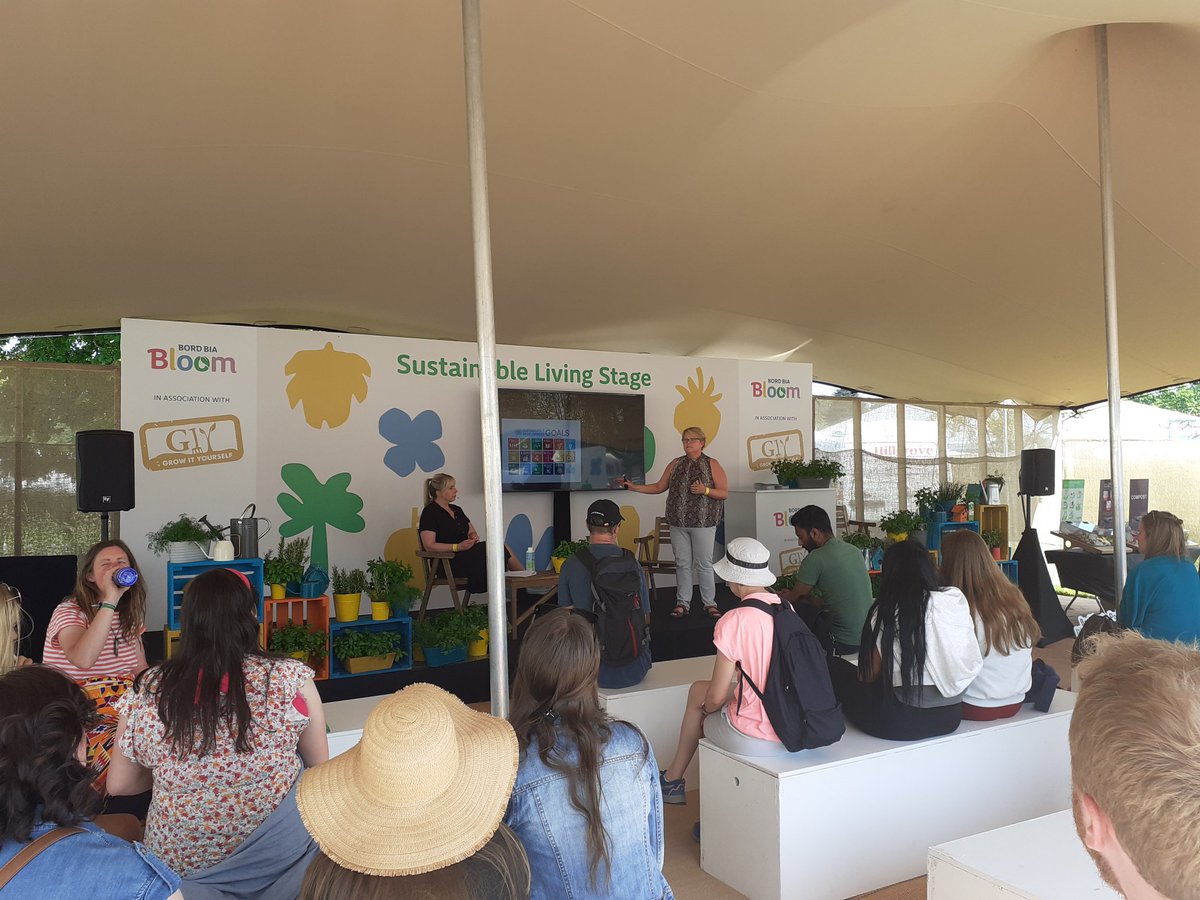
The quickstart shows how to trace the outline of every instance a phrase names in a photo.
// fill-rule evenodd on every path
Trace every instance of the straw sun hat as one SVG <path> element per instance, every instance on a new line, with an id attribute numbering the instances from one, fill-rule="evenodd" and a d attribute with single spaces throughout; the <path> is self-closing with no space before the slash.
<path id="1" fill-rule="evenodd" d="M 414 684 L 381 701 L 368 716 L 359 745 L 304 774 L 296 798 L 303 823 L 325 855 L 344 868 L 377 876 L 417 875 L 460 862 L 478 851 L 495 833 L 505 812 L 518 767 L 518 741 L 508 722 L 468 708 L 454 696 L 430 684 Z"/>
<path id="2" fill-rule="evenodd" d="M 725 556 L 713 565 L 714 572 L 725 581 L 751 586 L 771 586 L 777 579 L 770 569 L 770 551 L 760 542 L 752 538 L 740 537 L 732 540 L 727 544 Z"/>

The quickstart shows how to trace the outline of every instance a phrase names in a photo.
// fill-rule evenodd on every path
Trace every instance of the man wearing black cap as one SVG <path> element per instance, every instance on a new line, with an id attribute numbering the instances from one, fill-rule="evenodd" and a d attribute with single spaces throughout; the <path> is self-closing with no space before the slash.
<path id="1" fill-rule="evenodd" d="M 602 498 L 589 505 L 586 521 L 589 533 L 589 546 L 567 560 L 561 568 L 558 597 L 560 606 L 572 606 L 595 619 L 597 598 L 588 564 L 613 559 L 596 570 L 598 579 L 602 578 L 605 584 L 619 585 L 622 581 L 631 586 L 636 583 L 636 608 L 632 613 L 632 622 L 623 621 L 621 631 L 628 631 L 631 624 L 636 639 L 618 647 L 602 646 L 601 662 L 598 682 L 600 687 L 613 689 L 627 687 L 640 683 L 651 666 L 648 630 L 643 626 L 649 611 L 649 600 L 644 573 L 633 554 L 618 545 L 617 540 L 622 516 L 616 502 Z M 614 612 L 627 619 L 627 613 L 619 602 L 610 604 Z M 585 555 L 590 556 L 586 563 L 581 557 Z"/>

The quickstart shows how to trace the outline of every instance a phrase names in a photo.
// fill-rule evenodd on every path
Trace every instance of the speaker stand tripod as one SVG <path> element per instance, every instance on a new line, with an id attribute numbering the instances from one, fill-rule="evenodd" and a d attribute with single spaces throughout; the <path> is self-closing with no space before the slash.
<path id="1" fill-rule="evenodd" d="M 1018 563 L 1019 586 L 1029 604 L 1042 633 L 1042 638 L 1038 645 L 1043 647 L 1062 639 L 1074 636 L 1074 630 L 1060 604 L 1049 575 L 1037 530 L 1031 526 L 1031 496 L 1021 492 L 1025 527 L 1014 555 Z"/>
<path id="2" fill-rule="evenodd" d="M 105 542 L 109 541 L 110 528 L 109 530 L 110 520 L 110 514 L 107 510 L 100 513 L 101 524 L 100 541 Z"/>

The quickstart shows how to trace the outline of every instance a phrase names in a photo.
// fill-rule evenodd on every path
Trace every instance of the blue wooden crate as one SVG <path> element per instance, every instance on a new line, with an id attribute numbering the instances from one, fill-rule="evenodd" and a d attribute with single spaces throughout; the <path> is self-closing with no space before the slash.
<path id="1" fill-rule="evenodd" d="M 1004 575 L 1014 584 L 1019 585 L 1019 573 L 1018 562 L 1014 559 L 1002 560 L 997 563 Z"/>
<path id="2" fill-rule="evenodd" d="M 980 533 L 980 524 L 976 521 L 969 521 L 965 522 L 937 522 L 930 524 L 927 534 L 927 549 L 940 551 L 941 543 L 943 534 L 951 531 L 967 529 Z"/>
<path id="3" fill-rule="evenodd" d="M 263 560 L 258 558 L 227 561 L 205 561 L 182 563 L 167 563 L 167 584 L 166 588 L 167 618 L 167 627 L 172 630 L 179 630 L 181 605 L 185 587 L 193 578 L 205 572 L 220 568 L 232 569 L 246 575 L 257 598 L 257 618 L 261 623 L 264 612 L 264 585 Z"/>
<path id="4" fill-rule="evenodd" d="M 330 621 L 330 679 L 356 677 L 412 669 L 412 619 L 407 615 L 401 615 L 382 620 L 374 620 L 368 615 L 363 615 L 354 622 L 339 622 L 334 619 Z M 355 674 L 348 671 L 342 661 L 333 655 L 333 644 L 338 635 L 348 630 L 365 631 L 400 631 L 404 637 L 401 648 L 404 652 L 404 658 L 396 660 L 391 668 Z"/>

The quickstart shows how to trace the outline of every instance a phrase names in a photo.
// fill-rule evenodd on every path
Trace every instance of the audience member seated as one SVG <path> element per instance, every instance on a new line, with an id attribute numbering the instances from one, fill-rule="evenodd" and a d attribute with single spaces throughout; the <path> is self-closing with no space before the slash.
<path id="1" fill-rule="evenodd" d="M 661 900 L 674 897 L 662 874 L 664 850 L 661 794 L 654 754 L 642 733 L 629 723 L 610 720 L 601 707 L 596 683 L 601 657 L 593 628 L 580 616 L 558 609 L 536 621 L 524 639 L 513 691 L 510 718 L 521 748 L 520 767 L 504 821 L 521 839 L 531 864 L 533 900 L 621 897 L 625 900 Z"/>
<path id="2" fill-rule="evenodd" d="M 983 657 L 983 667 L 963 695 L 963 718 L 969 720 L 992 720 L 1011 717 L 1019 711 L 1032 684 L 1032 647 L 1040 637 L 1040 630 L 1024 595 L 1001 571 L 985 542 L 973 531 L 957 530 L 943 536 L 941 581 L 963 592 L 972 614 L 977 642 Z"/>
<path id="3" fill-rule="evenodd" d="M 562 566 L 559 581 L 559 604 L 580 610 L 590 621 L 596 622 L 598 599 L 593 593 L 593 571 L 607 583 L 620 590 L 622 596 L 636 597 L 637 606 L 634 610 L 622 609 L 620 603 L 612 606 L 605 630 L 615 634 L 609 645 L 602 646 L 598 683 L 601 688 L 616 689 L 633 686 L 642 681 L 652 665 L 649 630 L 646 624 L 650 607 L 644 571 L 632 553 L 618 545 L 618 536 L 623 518 L 616 503 L 605 498 L 591 504 L 587 510 L 588 548 L 569 557 Z M 620 561 L 604 563 L 603 568 L 598 564 L 604 559 Z M 605 635 L 597 633 L 603 645 Z"/>
<path id="4" fill-rule="evenodd" d="M 32 622 L 21 606 L 21 594 L 16 588 L 0 581 L 0 676 L 18 667 L 30 665 L 32 661 L 28 658 L 20 655 L 20 641 L 32 631 Z M 6 635 L 11 635 L 11 640 L 4 639 Z"/>
<path id="5" fill-rule="evenodd" d="M 788 752 L 779 740 L 755 691 L 733 687 L 738 664 L 761 689 L 765 685 L 773 651 L 774 630 L 773 619 L 759 610 L 738 606 L 726 613 L 714 626 L 714 643 L 717 649 L 712 679 L 692 683 L 683 717 L 676 754 L 659 778 L 664 802 L 677 805 L 686 803 L 684 773 L 697 751 L 701 735 L 729 752 L 758 757 L 783 755 Z M 739 601 L 753 599 L 769 604 L 782 602 L 779 596 L 766 590 L 777 578 L 769 569 L 770 550 L 753 538 L 735 538 L 727 544 L 725 556 L 713 566 L 715 571 Z"/>
<path id="6" fill-rule="evenodd" d="M 886 739 L 906 741 L 950 733 L 957 729 L 962 717 L 962 695 L 982 669 L 983 662 L 967 600 L 957 587 L 941 587 L 926 548 L 913 540 L 894 543 L 884 554 L 878 599 L 870 609 L 862 634 L 858 666 L 838 657 L 829 659 L 834 688 L 847 719 L 867 734 Z"/>
<path id="7" fill-rule="evenodd" d="M 1119 635 L 1094 637 L 1092 650 L 1079 665 L 1081 683 L 1069 731 L 1072 774 L 1072 804 L 1078 833 L 1105 881 L 1128 898 L 1200 898 L 1200 758 L 1196 749 L 1200 742 L 1200 654 L 1194 647 L 1149 640 L 1127 631 Z"/>
<path id="8" fill-rule="evenodd" d="M 453 503 L 458 493 L 455 480 L 450 474 L 439 473 L 426 481 L 426 504 L 420 516 L 418 529 L 421 546 L 425 551 L 452 552 L 454 556 L 451 562 L 455 577 L 466 577 L 468 590 L 472 594 L 481 595 L 487 593 L 487 575 L 486 544 L 480 540 L 473 524 L 461 508 Z M 525 567 L 505 545 L 506 569 L 519 572 Z"/>
<path id="9" fill-rule="evenodd" d="M 367 717 L 360 744 L 303 775 L 297 794 L 299 814 L 321 850 L 306 872 L 300 900 L 358 900 L 362 898 L 405 897 L 444 900 L 518 900 L 529 896 L 531 871 L 517 836 L 501 823 L 517 772 L 518 742 L 509 722 L 469 709 L 454 696 L 430 684 L 414 684 L 381 701 Z"/>
<path id="10" fill-rule="evenodd" d="M 80 687 L 55 669 L 37 665 L 17 668 L 0 677 L 0 854 L 3 875 L 17 867 L 14 856 L 29 847 L 37 853 L 13 874 L 5 895 L 33 900 L 90 900 L 96 898 L 179 899 L 179 878 L 150 852 L 107 833 L 91 821 L 102 801 L 93 784 L 97 772 L 83 762 L 87 731 L 97 716 L 95 706 Z M 80 829 L 57 840 L 60 828 Z"/>
<path id="11" fill-rule="evenodd" d="M 266 820 L 292 790 L 304 765 L 316 765 L 329 758 L 324 716 L 311 671 L 303 662 L 270 654 L 259 649 L 256 598 L 245 576 L 228 569 L 214 569 L 192 579 L 184 592 L 179 648 L 171 659 L 144 672 L 119 704 L 120 722 L 109 775 L 109 791 L 115 794 L 154 790 L 146 826 L 146 844 L 179 874 L 188 876 L 222 861 Z"/>
<path id="12" fill-rule="evenodd" d="M 861 550 L 841 540 L 835 534 L 827 512 L 820 506 L 808 505 L 797 510 L 790 520 L 800 544 L 808 553 L 802 562 L 793 588 L 781 591 L 781 596 L 792 603 L 811 628 L 814 623 L 816 610 L 821 607 L 828 608 L 835 655 L 847 655 L 857 652 L 864 622 L 872 601 L 871 585 Z"/>
<path id="13" fill-rule="evenodd" d="M 118 585 L 114 577 L 120 569 L 138 567 L 130 548 L 119 539 L 94 544 L 85 556 L 80 568 L 74 593 L 57 606 L 48 625 L 43 654 L 43 663 L 57 668 L 81 684 L 96 706 L 100 717 L 89 734 L 87 762 L 99 771 L 98 787 L 103 787 L 117 723 L 115 704 L 131 685 L 133 677 L 147 667 L 142 640 L 144 631 L 146 595 L 144 583 L 141 577 L 131 586 Z"/>
<path id="14" fill-rule="evenodd" d="M 1171 641 L 1196 642 L 1200 637 L 1200 578 L 1186 551 L 1186 539 L 1181 520 L 1169 512 L 1154 510 L 1143 515 L 1135 539 L 1144 560 L 1129 572 L 1118 611 L 1118 625 L 1137 630 L 1147 637 Z"/>

